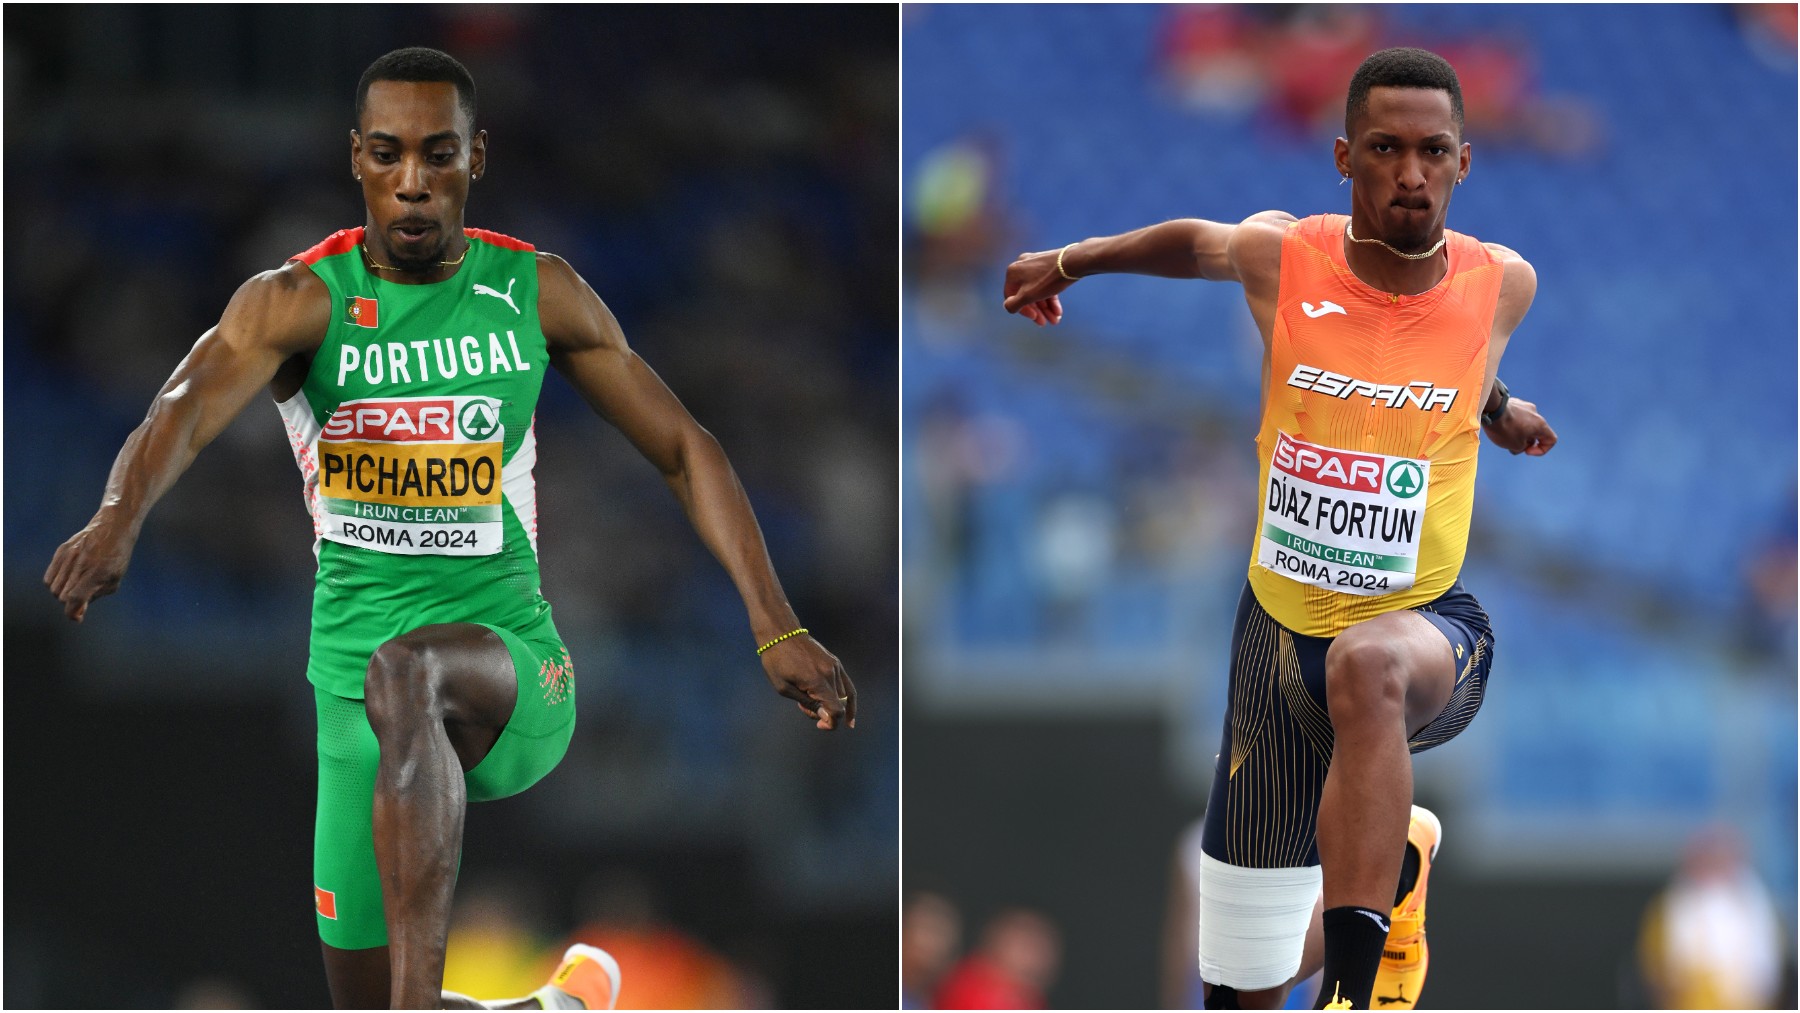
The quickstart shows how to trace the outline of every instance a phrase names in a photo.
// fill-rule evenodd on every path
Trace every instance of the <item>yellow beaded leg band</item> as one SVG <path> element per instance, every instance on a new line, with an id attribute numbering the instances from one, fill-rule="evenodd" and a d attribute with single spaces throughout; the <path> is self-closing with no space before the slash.
<path id="1" fill-rule="evenodd" d="M 805 628 L 800 628 L 775 638 L 758 648 L 756 653 L 759 656 L 777 644 L 792 637 L 810 632 Z"/>

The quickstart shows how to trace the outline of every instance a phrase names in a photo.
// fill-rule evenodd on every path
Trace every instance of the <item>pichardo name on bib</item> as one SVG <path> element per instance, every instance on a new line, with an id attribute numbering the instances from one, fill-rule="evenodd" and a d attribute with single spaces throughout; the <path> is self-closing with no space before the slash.
<path id="1" fill-rule="evenodd" d="M 337 386 L 342 387 L 351 374 L 359 372 L 368 384 L 426 382 L 446 380 L 465 374 L 469 376 L 531 370 L 532 366 L 522 358 L 514 331 L 508 330 L 503 343 L 498 333 L 490 332 L 485 342 L 473 335 L 406 342 L 372 342 L 363 347 L 347 343 L 341 346 Z"/>
<path id="2" fill-rule="evenodd" d="M 318 444 L 320 503 L 327 518 L 323 538 L 386 552 L 404 554 L 489 555 L 502 549 L 502 463 L 504 432 L 496 399 L 474 396 L 369 399 L 346 402 L 324 424 Z"/>

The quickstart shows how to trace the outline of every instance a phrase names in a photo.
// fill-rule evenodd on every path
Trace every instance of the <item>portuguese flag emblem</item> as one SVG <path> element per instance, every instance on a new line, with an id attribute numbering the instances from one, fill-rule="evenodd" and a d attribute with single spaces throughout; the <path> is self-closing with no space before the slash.
<path id="1" fill-rule="evenodd" d="M 378 301 L 373 298 L 350 296 L 346 301 L 345 323 L 372 329 L 378 327 Z"/>

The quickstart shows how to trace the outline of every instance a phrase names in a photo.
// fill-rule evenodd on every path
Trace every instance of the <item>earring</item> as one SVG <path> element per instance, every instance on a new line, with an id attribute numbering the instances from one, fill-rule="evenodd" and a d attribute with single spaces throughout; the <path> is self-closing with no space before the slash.
<path id="1" fill-rule="evenodd" d="M 1340 181 L 1340 186 L 1351 181 L 1351 176 L 1347 172 Z"/>

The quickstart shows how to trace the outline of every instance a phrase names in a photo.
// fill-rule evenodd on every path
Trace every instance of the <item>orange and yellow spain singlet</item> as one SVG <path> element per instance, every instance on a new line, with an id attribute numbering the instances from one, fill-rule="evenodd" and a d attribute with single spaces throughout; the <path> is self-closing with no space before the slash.
<path id="1" fill-rule="evenodd" d="M 1472 506 L 1489 339 L 1505 268 L 1477 239 L 1446 230 L 1449 268 L 1442 282 L 1420 295 L 1395 295 L 1374 289 L 1353 276 L 1342 252 L 1347 216 L 1325 214 L 1291 224 L 1283 240 L 1277 305 L 1264 381 L 1262 419 L 1257 439 L 1261 501 L 1248 578 L 1257 600 L 1280 624 L 1297 633 L 1328 638 L 1379 614 L 1430 602 L 1454 583 L 1465 555 Z"/>

